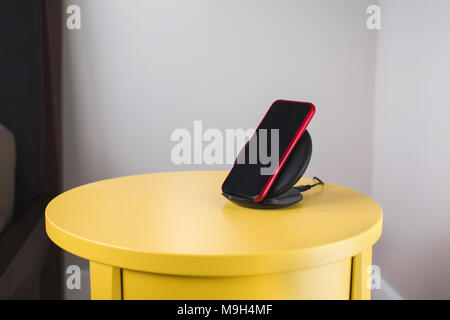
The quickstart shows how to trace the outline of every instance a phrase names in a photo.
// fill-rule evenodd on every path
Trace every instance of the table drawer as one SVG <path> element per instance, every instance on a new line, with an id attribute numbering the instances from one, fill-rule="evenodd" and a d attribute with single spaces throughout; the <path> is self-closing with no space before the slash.
<path id="1" fill-rule="evenodd" d="M 209 277 L 177 276 L 148 273 L 122 269 L 122 299 L 249 299 L 349 299 L 351 276 L 351 257 L 337 262 L 317 267 L 288 272 L 250 276 L 222 277 Z"/>

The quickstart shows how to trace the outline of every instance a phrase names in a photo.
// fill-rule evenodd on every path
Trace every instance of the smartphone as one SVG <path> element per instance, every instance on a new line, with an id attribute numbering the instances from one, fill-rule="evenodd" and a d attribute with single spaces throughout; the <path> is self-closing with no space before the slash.
<path id="1" fill-rule="evenodd" d="M 275 180 L 302 136 L 311 120 L 315 112 L 315 107 L 312 103 L 282 100 L 278 100 L 273 103 L 250 139 L 239 153 L 230 172 L 222 185 L 222 192 L 246 198 L 255 202 L 261 202 L 268 194 Z"/>

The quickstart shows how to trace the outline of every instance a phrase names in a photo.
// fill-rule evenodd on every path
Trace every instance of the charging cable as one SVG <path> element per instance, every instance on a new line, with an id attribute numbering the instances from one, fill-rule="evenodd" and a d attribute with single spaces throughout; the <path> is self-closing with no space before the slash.
<path id="1" fill-rule="evenodd" d="M 310 185 L 302 185 L 294 187 L 294 189 L 296 189 L 301 192 L 307 191 L 308 190 L 316 186 L 320 185 L 324 185 L 324 182 L 320 179 L 317 177 L 313 177 L 314 180 L 319 181 L 315 183 Z"/>

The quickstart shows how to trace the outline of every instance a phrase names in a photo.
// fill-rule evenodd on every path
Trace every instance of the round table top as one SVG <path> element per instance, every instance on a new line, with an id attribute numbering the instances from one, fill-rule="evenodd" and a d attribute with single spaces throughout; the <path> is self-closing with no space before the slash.
<path id="1" fill-rule="evenodd" d="M 46 230 L 51 240 L 64 249 L 74 254 L 93 261 L 128 269 L 167 274 L 215 276 L 224 275 L 247 275 L 280 272 L 311 267 L 335 262 L 355 255 L 372 246 L 381 235 L 382 223 L 382 210 L 374 200 L 357 191 L 328 182 L 303 193 L 305 199 L 287 208 L 267 210 L 243 208 L 229 201 L 221 195 L 221 185 L 228 173 L 221 171 L 192 171 L 159 173 L 130 176 L 100 181 L 78 187 L 63 193 L 51 201 L 45 210 Z M 312 179 L 302 178 L 298 184 L 310 184 Z"/>

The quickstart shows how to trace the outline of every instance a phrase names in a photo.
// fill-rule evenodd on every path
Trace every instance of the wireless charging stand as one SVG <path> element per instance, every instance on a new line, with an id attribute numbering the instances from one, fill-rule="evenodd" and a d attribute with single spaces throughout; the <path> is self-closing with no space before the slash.
<path id="1" fill-rule="evenodd" d="M 282 168 L 266 198 L 262 201 L 257 203 L 249 199 L 227 193 L 223 193 L 224 196 L 231 201 L 237 204 L 245 207 L 263 209 L 272 209 L 285 207 L 301 201 L 303 197 L 301 193 L 302 189 L 307 190 L 312 186 L 304 186 L 308 188 L 302 188 L 302 186 L 294 187 L 294 185 L 298 182 L 305 172 L 311 159 L 312 149 L 312 142 L 310 134 L 306 130 L 300 140 L 291 154 L 283 168 Z M 320 184 L 324 184 L 320 181 L 319 179 Z"/>

